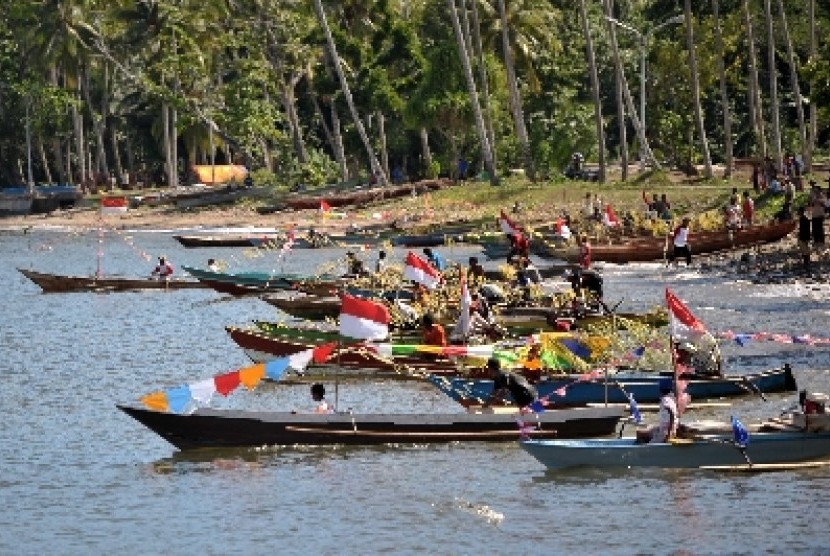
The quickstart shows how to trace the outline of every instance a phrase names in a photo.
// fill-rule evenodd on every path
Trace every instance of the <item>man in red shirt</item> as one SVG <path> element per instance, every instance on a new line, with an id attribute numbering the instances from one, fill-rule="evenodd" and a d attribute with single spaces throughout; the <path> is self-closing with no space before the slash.
<path id="1" fill-rule="evenodd" d="M 441 346 L 444 347 L 448 344 L 444 327 L 440 323 L 435 323 L 431 314 L 425 314 L 422 319 L 423 344 L 427 345 Z"/>

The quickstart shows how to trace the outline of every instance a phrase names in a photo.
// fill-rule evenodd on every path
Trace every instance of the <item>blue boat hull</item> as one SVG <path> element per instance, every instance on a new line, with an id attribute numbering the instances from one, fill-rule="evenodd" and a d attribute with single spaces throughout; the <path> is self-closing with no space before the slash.
<path id="1" fill-rule="evenodd" d="M 628 403 L 628 394 L 632 394 L 638 403 L 658 403 L 660 398 L 658 382 L 664 375 L 653 373 L 614 374 L 607 382 L 602 379 L 584 381 L 577 375 L 569 375 L 541 381 L 535 385 L 540 396 L 559 406 L 583 405 L 589 403 Z M 696 378 L 688 381 L 687 392 L 693 400 L 724 398 L 751 394 L 795 391 L 797 386 L 789 366 L 785 364 L 784 368 L 743 375 L 729 375 L 713 378 Z M 465 406 L 479 405 L 489 398 L 493 390 L 492 380 L 431 376 L 430 381 L 446 394 Z M 564 387 L 564 396 L 557 393 Z"/>
<path id="2" fill-rule="evenodd" d="M 634 438 L 602 438 L 583 440 L 530 440 L 521 442 L 522 448 L 551 470 L 573 467 L 639 467 L 694 468 L 714 466 L 745 466 L 748 460 L 727 436 L 713 436 L 687 442 L 671 443 L 638 444 Z M 771 465 L 823 460 L 830 457 L 830 432 L 817 433 L 807 432 L 772 432 L 752 434 L 745 454 L 753 465 Z"/>

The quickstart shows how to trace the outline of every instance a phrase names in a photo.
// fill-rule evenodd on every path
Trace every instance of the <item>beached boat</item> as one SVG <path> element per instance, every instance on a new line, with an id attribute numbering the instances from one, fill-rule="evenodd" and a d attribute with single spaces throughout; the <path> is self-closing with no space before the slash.
<path id="1" fill-rule="evenodd" d="M 280 243 L 286 240 L 283 235 L 268 234 L 229 234 L 201 235 L 197 234 L 195 235 L 174 235 L 173 238 L 186 248 L 209 247 L 257 247 L 270 242 L 275 242 Z"/>
<path id="2" fill-rule="evenodd" d="M 762 244 L 775 242 L 789 235 L 795 228 L 798 223 L 794 220 L 754 226 L 734 231 L 727 230 L 691 232 L 689 236 L 689 243 L 694 256 Z M 648 237 L 644 238 L 623 239 L 616 243 L 592 243 L 591 254 L 592 260 L 621 264 L 632 262 L 642 262 L 662 260 L 671 255 L 671 241 L 665 237 Z M 572 245 L 563 246 L 552 243 L 534 242 L 535 253 L 551 258 L 572 261 L 578 260 L 578 248 Z"/>
<path id="3" fill-rule="evenodd" d="M 205 288 L 206 286 L 198 281 L 177 279 L 161 280 L 155 277 L 86 276 L 75 276 L 59 275 L 18 268 L 21 273 L 39 286 L 46 293 L 92 291 L 126 291 L 152 289 L 158 289 L 162 290 L 177 289 Z"/>
<path id="4" fill-rule="evenodd" d="M 201 408 L 190 414 L 169 413 L 117 404 L 119 409 L 181 450 L 200 448 L 281 446 L 292 445 L 361 445 L 429 443 L 467 441 L 515 441 L 520 433 L 514 412 L 507 413 L 491 412 L 435 414 L 362 414 L 357 413 L 307 414 L 284 412 L 258 412 Z M 567 410 L 545 412 L 528 421 L 536 430 L 525 430 L 533 438 L 571 438 L 612 434 L 622 416 L 619 408 L 579 408 Z"/>
<path id="5" fill-rule="evenodd" d="M 665 443 L 638 443 L 636 438 L 600 438 L 580 440 L 545 440 L 529 439 L 521 442 L 522 448 L 550 469 L 577 467 L 629 468 L 634 467 L 701 468 L 722 471 L 762 471 L 792 469 L 812 466 L 818 463 L 830 463 L 830 429 L 827 425 L 830 414 L 813 415 L 795 414 L 787 419 L 779 418 L 760 424 L 747 426 L 748 440 L 743 447 L 734 439 L 735 433 L 730 423 L 707 423 L 698 431 L 693 423 L 679 438 Z M 811 420 L 825 425 L 816 427 L 800 425 Z"/>
<path id="6" fill-rule="evenodd" d="M 294 285 L 308 278 L 294 274 L 272 274 L 265 272 L 253 272 L 231 273 L 214 271 L 181 265 L 182 269 L 203 284 L 221 293 L 227 293 L 233 295 L 244 295 L 293 289 Z"/>
<path id="7" fill-rule="evenodd" d="M 288 197 L 285 201 L 287 206 L 296 210 L 305 209 L 318 209 L 322 206 L 327 205 L 331 207 L 358 206 L 374 202 L 423 193 L 445 187 L 452 183 L 447 180 L 427 180 L 418 182 L 394 186 L 365 188 L 356 187 L 351 190 L 331 193 L 322 193 L 318 195 L 300 195 Z"/>
<path id="8" fill-rule="evenodd" d="M 574 374 L 550 376 L 535 385 L 540 397 L 546 398 L 556 406 L 582 405 L 590 403 L 628 403 L 630 394 L 640 403 L 658 403 L 660 398 L 658 382 L 672 373 L 662 373 L 631 371 L 619 371 L 608 376 L 607 380 L 603 377 L 592 378 Z M 695 401 L 741 396 L 795 391 L 797 386 L 790 366 L 786 364 L 781 368 L 755 373 L 713 376 L 690 374 L 686 391 Z M 428 379 L 444 393 L 466 407 L 480 405 L 489 398 L 493 390 L 493 380 L 432 376 Z"/>

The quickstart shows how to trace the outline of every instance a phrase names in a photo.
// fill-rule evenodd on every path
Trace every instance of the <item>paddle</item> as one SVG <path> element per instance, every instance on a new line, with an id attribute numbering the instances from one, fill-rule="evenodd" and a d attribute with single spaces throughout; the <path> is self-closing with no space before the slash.
<path id="1" fill-rule="evenodd" d="M 747 376 L 742 377 L 742 382 L 745 384 L 737 383 L 742 387 L 751 391 L 758 394 L 764 401 L 768 401 L 765 395 L 758 386 L 749 380 Z"/>

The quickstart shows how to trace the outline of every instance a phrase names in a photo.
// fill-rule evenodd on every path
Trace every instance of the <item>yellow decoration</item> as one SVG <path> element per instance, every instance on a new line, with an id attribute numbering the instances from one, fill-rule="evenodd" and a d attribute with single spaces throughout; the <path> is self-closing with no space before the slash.
<path id="1" fill-rule="evenodd" d="M 141 398 L 140 401 L 149 409 L 161 412 L 169 412 L 169 405 L 166 393 L 162 391 L 157 391 Z"/>
<path id="2" fill-rule="evenodd" d="M 265 365 L 261 363 L 253 366 L 239 370 L 240 382 L 250 390 L 252 390 L 261 382 L 265 375 Z"/>

